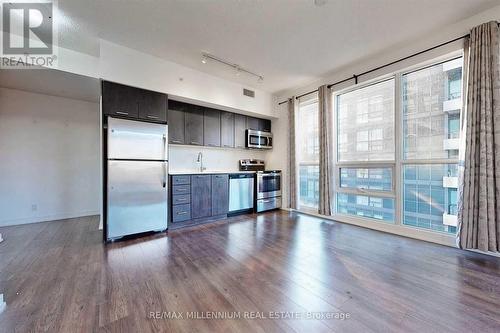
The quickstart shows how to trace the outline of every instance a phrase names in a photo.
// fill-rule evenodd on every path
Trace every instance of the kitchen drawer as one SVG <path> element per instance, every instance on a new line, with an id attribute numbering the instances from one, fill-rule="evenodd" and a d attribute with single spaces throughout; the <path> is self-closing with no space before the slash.
<path id="1" fill-rule="evenodd" d="M 172 187 L 172 195 L 182 195 L 189 194 L 190 192 L 190 185 L 175 185 L 173 186 Z"/>
<path id="2" fill-rule="evenodd" d="M 172 222 L 179 222 L 189 220 L 191 219 L 191 209 L 190 204 L 184 204 L 182 205 L 176 205 L 172 207 Z"/>
<path id="3" fill-rule="evenodd" d="M 173 205 L 186 204 L 190 203 L 190 194 L 185 194 L 181 195 L 174 195 L 172 199 L 172 203 Z"/>
<path id="4" fill-rule="evenodd" d="M 257 212 L 261 212 L 279 208 L 281 208 L 282 201 L 281 200 L 281 195 L 277 197 L 270 198 L 264 199 L 260 199 L 256 201 L 257 209 L 256 207 Z"/>
<path id="5" fill-rule="evenodd" d="M 172 176 L 172 185 L 189 185 L 190 183 L 190 176 L 188 175 L 181 175 L 179 176 Z"/>

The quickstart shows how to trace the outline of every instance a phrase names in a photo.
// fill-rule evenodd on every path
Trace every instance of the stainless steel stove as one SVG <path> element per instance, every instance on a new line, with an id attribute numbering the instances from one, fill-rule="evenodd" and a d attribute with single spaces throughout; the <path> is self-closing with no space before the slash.
<path id="1" fill-rule="evenodd" d="M 279 208 L 282 206 L 281 189 L 281 170 L 265 170 L 265 165 L 263 160 L 240 160 L 240 171 L 256 171 L 256 185 L 255 191 L 256 195 L 255 200 L 255 208 L 256 212 L 261 212 Z"/>

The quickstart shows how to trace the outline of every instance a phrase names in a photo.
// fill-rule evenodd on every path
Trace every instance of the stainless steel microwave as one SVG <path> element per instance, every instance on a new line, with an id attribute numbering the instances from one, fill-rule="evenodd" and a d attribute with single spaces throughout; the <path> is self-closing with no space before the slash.
<path id="1" fill-rule="evenodd" d="M 272 147 L 273 141 L 273 137 L 272 133 L 269 132 L 253 130 L 247 129 L 246 143 L 246 147 L 248 148 L 265 149 L 271 149 Z"/>

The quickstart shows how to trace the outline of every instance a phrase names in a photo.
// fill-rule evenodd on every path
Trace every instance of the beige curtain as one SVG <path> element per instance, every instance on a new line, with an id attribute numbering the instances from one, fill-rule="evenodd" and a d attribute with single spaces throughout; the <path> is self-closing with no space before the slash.
<path id="1" fill-rule="evenodd" d="M 499 28 L 496 22 L 490 22 L 471 29 L 468 70 L 467 103 L 465 121 L 465 146 L 462 182 L 460 187 L 458 221 L 459 232 L 458 237 L 460 248 L 499 252 L 500 248 L 500 60 Z"/>
<path id="2" fill-rule="evenodd" d="M 289 126 L 289 200 L 290 208 L 294 209 L 298 209 L 298 189 L 297 182 L 296 141 L 295 135 L 296 125 L 295 121 L 297 106 L 298 108 L 298 102 L 294 96 L 288 100 Z"/>
<path id="3" fill-rule="evenodd" d="M 319 120 L 318 124 L 319 130 L 319 214 L 326 215 L 331 215 L 332 213 L 333 186 L 332 179 L 333 158 L 332 141 L 332 125 L 331 91 L 326 84 L 318 88 L 318 101 L 319 108 L 318 112 Z"/>

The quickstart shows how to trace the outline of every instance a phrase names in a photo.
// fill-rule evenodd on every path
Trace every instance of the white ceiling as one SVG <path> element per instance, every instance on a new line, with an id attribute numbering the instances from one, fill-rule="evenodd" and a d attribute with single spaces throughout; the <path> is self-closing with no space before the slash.
<path id="1" fill-rule="evenodd" d="M 153 0 L 137 1 L 127 0 L 117 1 L 95 0 L 58 0 L 59 8 L 64 16 L 60 30 L 60 45 L 93 54 L 99 51 L 95 36 L 126 46 L 199 70 L 274 93 L 309 83 L 336 69 L 405 41 L 417 38 L 497 5 L 499 0 L 327 0 L 323 6 L 315 6 L 313 0 Z M 263 83 L 257 83 L 255 78 L 243 74 L 236 78 L 234 70 L 213 63 L 201 64 L 201 52 L 207 52 L 228 60 L 263 75 L 265 79 Z"/>

